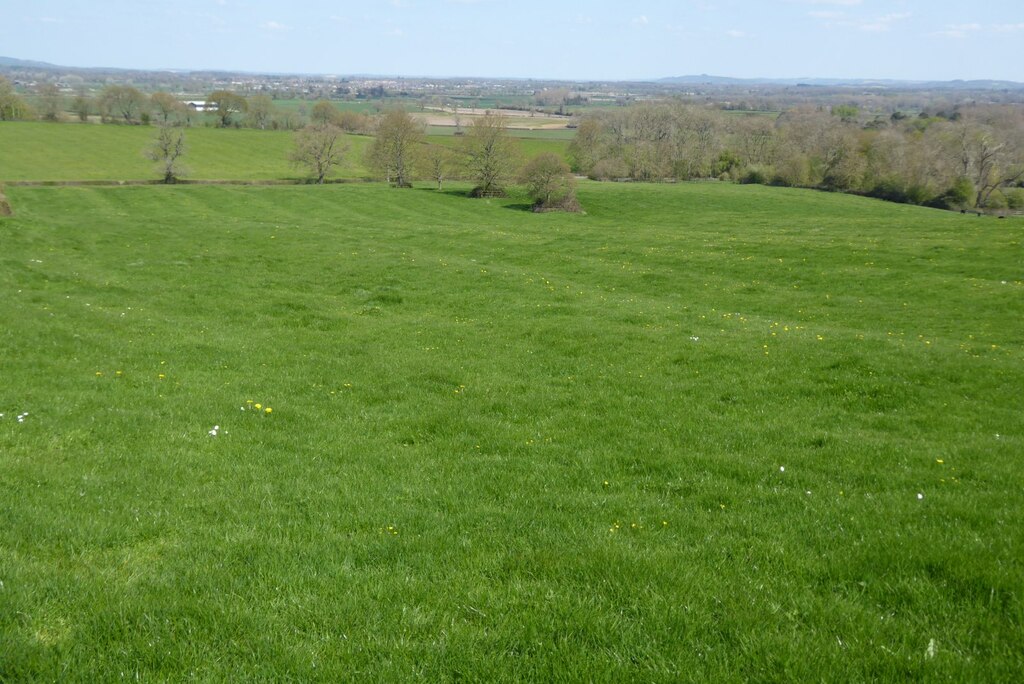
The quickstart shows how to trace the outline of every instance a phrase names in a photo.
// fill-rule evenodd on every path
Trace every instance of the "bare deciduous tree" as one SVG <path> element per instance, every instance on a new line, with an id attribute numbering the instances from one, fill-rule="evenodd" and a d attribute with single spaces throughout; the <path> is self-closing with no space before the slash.
<path id="1" fill-rule="evenodd" d="M 518 149 L 514 141 L 508 136 L 506 121 L 502 116 L 488 113 L 483 117 L 475 119 L 463 141 L 463 149 L 468 172 L 477 185 L 470 194 L 476 197 L 504 196 L 506 183 L 514 177 L 518 165 L 519 157 Z"/>
<path id="2" fill-rule="evenodd" d="M 295 136 L 294 147 L 290 156 L 291 161 L 297 165 L 307 168 L 317 184 L 323 184 L 332 169 L 342 161 L 347 150 L 347 145 L 343 142 L 341 130 L 336 126 L 329 124 L 319 126 L 309 125 L 297 132 Z"/>
<path id="3" fill-rule="evenodd" d="M 164 183 L 169 184 L 175 183 L 183 172 L 180 163 L 180 159 L 185 153 L 185 137 L 183 128 L 163 125 L 159 127 L 157 135 L 151 147 L 147 152 L 147 157 L 156 162 Z"/>
<path id="4" fill-rule="evenodd" d="M 378 122 L 375 139 L 368 151 L 368 160 L 372 168 L 382 177 L 389 182 L 393 182 L 396 187 L 411 187 L 413 160 L 414 152 L 422 142 L 424 137 L 423 126 L 402 109 L 388 111 Z"/>
<path id="5" fill-rule="evenodd" d="M 422 175 L 437 183 L 437 189 L 441 190 L 444 181 L 450 177 L 455 162 L 452 151 L 446 146 L 431 144 L 422 147 L 418 160 Z"/>

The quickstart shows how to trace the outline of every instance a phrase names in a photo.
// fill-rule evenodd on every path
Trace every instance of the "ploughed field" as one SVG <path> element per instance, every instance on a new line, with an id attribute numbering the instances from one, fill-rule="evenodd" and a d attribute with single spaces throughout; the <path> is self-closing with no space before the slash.
<path id="1" fill-rule="evenodd" d="M 216 679 L 720 681 L 724 679 L 1013 681 L 1021 675 L 1024 571 L 1024 221 L 981 218 L 808 191 L 718 184 L 584 184 L 578 193 L 586 215 L 533 214 L 524 199 L 469 200 L 456 190 L 394 190 L 378 184 L 264 187 L 7 187 L 15 215 L 0 222 L 0 680 Z"/>

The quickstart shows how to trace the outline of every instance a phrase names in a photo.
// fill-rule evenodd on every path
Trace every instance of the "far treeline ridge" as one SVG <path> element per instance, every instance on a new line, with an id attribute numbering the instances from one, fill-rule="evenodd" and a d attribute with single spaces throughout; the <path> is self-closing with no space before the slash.
<path id="1" fill-rule="evenodd" d="M 1024 107 L 1012 104 L 958 104 L 946 110 L 909 115 L 896 111 L 890 117 L 866 116 L 854 105 L 801 105 L 775 115 L 733 113 L 715 107 L 668 101 L 589 110 L 574 123 L 579 128 L 567 152 L 571 171 L 598 180 L 666 181 L 708 179 L 832 190 L 945 209 L 1024 211 Z M 372 146 L 368 162 L 381 178 L 402 186 L 418 178 L 442 183 L 444 179 L 470 178 L 482 181 L 477 190 L 485 195 L 497 192 L 511 179 L 521 176 L 525 164 L 508 148 L 498 153 L 501 168 L 492 188 L 487 160 L 470 171 L 473 161 L 465 146 L 450 149 L 424 144 L 423 126 L 411 120 L 408 131 L 386 112 L 374 115 L 339 109 L 326 99 L 317 102 L 305 113 L 276 106 L 269 94 L 245 96 L 224 89 L 210 93 L 205 102 L 205 112 L 198 112 L 167 92 L 144 93 L 128 85 L 108 85 L 94 99 L 80 94 L 68 104 L 53 84 L 43 85 L 36 108 L 30 107 L 5 78 L 0 77 L 0 120 L 64 120 L 66 110 L 83 123 L 95 115 L 108 124 L 151 124 L 179 128 L 201 125 L 304 131 L 296 141 L 295 162 L 310 166 L 312 178 L 322 182 L 346 151 L 332 139 L 326 152 L 313 152 L 312 142 L 329 130 L 387 138 Z M 493 126 L 501 117 L 489 117 L 488 126 Z M 162 164 L 165 180 L 174 177 Z"/>

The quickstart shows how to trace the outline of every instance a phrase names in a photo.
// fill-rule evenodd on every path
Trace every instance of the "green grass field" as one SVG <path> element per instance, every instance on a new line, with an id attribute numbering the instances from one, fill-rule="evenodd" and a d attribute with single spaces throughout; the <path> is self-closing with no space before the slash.
<path id="1" fill-rule="evenodd" d="M 508 134 L 512 137 L 520 139 L 533 139 L 551 141 L 564 141 L 566 145 L 574 138 L 576 133 L 576 129 L 520 129 L 514 128 L 508 130 Z M 427 133 L 429 137 L 454 137 L 457 129 L 453 126 L 427 126 Z M 462 125 L 462 131 L 468 130 L 469 125 Z"/>
<path id="2" fill-rule="evenodd" d="M 153 163 L 143 155 L 156 135 L 155 127 L 133 126 L 2 122 L 0 126 L 0 181 L 106 181 L 159 179 Z M 186 129 L 187 152 L 183 159 L 186 180 L 232 180 L 253 181 L 299 179 L 305 172 L 287 160 L 293 144 L 293 133 L 285 131 L 263 131 L 248 129 L 221 129 L 197 127 Z M 371 175 L 364 162 L 365 151 L 372 142 L 372 137 L 348 134 L 345 138 L 349 148 L 344 162 L 331 176 L 346 179 L 363 179 Z M 565 156 L 569 141 L 546 136 L 519 140 L 524 158 L 549 150 Z M 455 137 L 428 137 L 431 142 L 454 144 Z"/>
<path id="3" fill-rule="evenodd" d="M 0 607 L 0 681 L 197 680 L 452 681 L 1016 681 L 1024 671 L 1024 489 L 1024 258 L 1024 222 L 973 217 L 812 191 L 718 184 L 581 184 L 585 215 L 532 214 L 523 199 L 469 200 L 456 191 L 393 190 L 378 184 L 266 187 L 8 187 L 15 217 L 0 219 Z"/>

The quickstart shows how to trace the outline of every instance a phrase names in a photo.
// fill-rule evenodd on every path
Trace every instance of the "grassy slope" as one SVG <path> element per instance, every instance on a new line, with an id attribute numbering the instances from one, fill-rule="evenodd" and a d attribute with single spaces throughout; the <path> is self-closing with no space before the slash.
<path id="1" fill-rule="evenodd" d="M 1024 304 L 1020 222 L 978 219 L 844 196 L 750 186 L 582 185 L 586 216 L 533 215 L 510 201 L 472 201 L 450 193 L 365 186 L 254 188 L 8 188 L 17 217 L 0 221 L 0 474 L 0 679 L 108 678 L 112 672 L 171 678 L 427 679 L 884 679 L 1013 680 L 1022 672 L 1022 620 Z M 238 410 L 248 398 L 274 407 L 269 417 Z"/>
<path id="2" fill-rule="evenodd" d="M 0 164 L 0 180 L 122 180 L 154 178 L 153 164 L 143 154 L 155 136 L 155 128 L 134 126 L 24 123 L 0 124 L 0 146 L 5 152 Z M 288 160 L 293 138 L 289 132 L 236 129 L 193 128 L 186 130 L 187 152 L 184 158 L 188 179 L 260 180 L 298 177 L 298 171 Z M 359 136 L 347 136 L 351 149 L 349 162 L 338 174 L 359 176 L 365 172 L 358 160 L 369 139 Z"/>
<path id="3" fill-rule="evenodd" d="M 4 122 L 0 124 L 0 181 L 121 180 L 154 179 L 160 177 L 144 154 L 156 133 L 152 127 Z M 290 132 L 241 129 L 191 128 L 186 133 L 185 178 L 197 180 L 225 179 L 236 180 L 264 180 L 298 178 L 302 173 L 287 160 L 293 142 Z M 362 161 L 371 137 L 346 135 L 350 147 L 345 163 L 333 175 L 342 178 L 361 178 L 370 175 Z M 530 155 L 549 149 L 563 154 L 568 141 L 531 139 L 520 142 L 525 154 Z"/>

